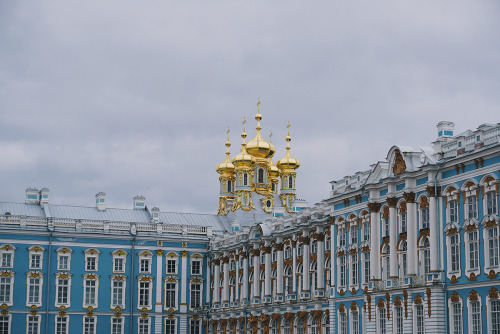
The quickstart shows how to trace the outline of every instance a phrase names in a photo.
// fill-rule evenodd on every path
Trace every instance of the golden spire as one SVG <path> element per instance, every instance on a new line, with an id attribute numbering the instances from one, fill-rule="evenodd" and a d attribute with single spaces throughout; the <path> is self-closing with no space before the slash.
<path id="1" fill-rule="evenodd" d="M 216 169 L 218 173 L 222 173 L 226 172 L 227 173 L 232 173 L 234 170 L 234 166 L 232 162 L 230 160 L 230 153 L 229 148 L 231 145 L 229 138 L 229 135 L 230 131 L 228 126 L 227 135 L 227 141 L 225 142 L 226 150 L 226 157 L 224 161 L 218 165 Z"/>
<path id="2" fill-rule="evenodd" d="M 261 103 L 259 98 L 257 104 L 258 110 L 256 115 L 254 116 L 257 121 L 256 131 L 257 130 L 255 137 L 252 140 L 248 142 L 246 146 L 248 153 L 255 157 L 263 160 L 269 157 L 270 149 L 271 151 L 270 144 L 264 140 L 261 134 L 260 130 L 262 129 L 260 123 L 262 116 L 260 113 L 260 105 Z"/>
<path id="3" fill-rule="evenodd" d="M 285 156 L 278 161 L 276 165 L 281 170 L 294 170 L 300 167 L 300 163 L 297 159 L 293 158 L 290 154 L 290 145 L 291 137 L 289 132 L 290 126 L 291 126 L 289 121 L 287 126 L 288 130 L 288 133 L 286 137 L 287 144 Z"/>
<path id="4" fill-rule="evenodd" d="M 245 130 L 246 119 L 244 118 L 243 123 L 242 121 L 243 127 L 243 133 L 242 131 L 241 136 L 243 139 L 243 143 L 242 141 L 240 153 L 235 156 L 232 161 L 236 167 L 240 166 L 247 167 L 245 166 L 250 166 L 255 162 L 255 158 L 247 152 L 246 146 L 248 145 L 245 141 L 247 134 Z"/>
<path id="5" fill-rule="evenodd" d="M 229 153 L 229 148 L 231 145 L 231 143 L 229 138 L 230 130 L 228 125 L 227 134 L 227 140 L 225 144 L 225 145 L 227 148 L 226 155 L 228 155 L 229 157 L 230 151 Z"/>
<path id="6" fill-rule="evenodd" d="M 245 128 L 246 120 L 244 116 L 244 119 L 242 123 L 243 125 L 243 133 L 242 131 L 241 136 L 243 139 L 243 144 L 242 144 L 243 146 L 246 142 L 245 141 L 246 136 L 247 138 L 247 133 L 245 132 Z"/>
<path id="7" fill-rule="evenodd" d="M 257 121 L 257 127 L 256 125 L 257 132 L 261 133 L 260 132 L 261 128 L 260 123 L 261 118 L 262 120 L 262 115 L 260 113 L 260 105 L 261 103 L 259 98 L 258 97 L 257 108 L 258 106 L 258 111 L 256 115 L 255 114 L 255 118 Z"/>

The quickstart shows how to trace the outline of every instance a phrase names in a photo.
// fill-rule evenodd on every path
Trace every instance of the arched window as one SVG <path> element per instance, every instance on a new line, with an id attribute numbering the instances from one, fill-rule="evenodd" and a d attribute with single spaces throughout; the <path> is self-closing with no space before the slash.
<path id="1" fill-rule="evenodd" d="M 285 270 L 285 290 L 287 293 L 288 294 L 293 294 L 293 274 L 292 269 L 291 267 L 287 267 Z"/>
<path id="2" fill-rule="evenodd" d="M 430 243 L 428 238 L 424 237 L 421 241 L 421 251 L 420 253 L 422 257 L 421 258 L 422 273 L 426 275 L 430 273 Z"/>
<path id="3" fill-rule="evenodd" d="M 327 251 L 331 249 L 331 240 L 330 236 L 326 236 L 328 237 L 325 237 L 325 250 L 327 250 Z"/>
<path id="4" fill-rule="evenodd" d="M 305 334 L 304 331 L 304 322 L 302 318 L 299 318 L 296 323 L 296 334 Z"/>
<path id="5" fill-rule="evenodd" d="M 298 243 L 296 248 L 297 254 L 297 256 L 300 257 L 303 255 L 303 246 L 300 242 L 299 245 Z"/>
<path id="6" fill-rule="evenodd" d="M 317 241 L 315 240 L 314 239 L 311 243 L 311 254 L 316 254 L 317 252 Z"/>
<path id="7" fill-rule="evenodd" d="M 425 229 L 429 228 L 429 205 L 426 197 L 423 197 L 421 201 L 420 208 L 420 229 Z"/>
<path id="8" fill-rule="evenodd" d="M 463 333 L 463 329 L 462 306 L 461 300 L 458 296 L 454 298 L 454 294 L 458 294 L 455 291 L 452 295 L 450 306 L 450 310 L 449 314 L 450 318 L 450 333 L 458 334 L 462 334 Z"/>
<path id="9" fill-rule="evenodd" d="M 312 291 L 315 291 L 317 287 L 318 278 L 317 271 L 317 262 L 315 261 L 313 261 L 310 266 L 310 272 L 312 276 L 311 279 L 311 287 Z"/>
<path id="10" fill-rule="evenodd" d="M 401 277 L 405 277 L 407 274 L 407 243 L 406 241 L 402 241 L 400 244 L 400 265 L 399 263 L 400 269 L 400 275 Z"/>
<path id="11" fill-rule="evenodd" d="M 288 319 L 284 319 L 282 329 L 283 334 L 289 334 L 291 333 L 290 324 L 290 320 Z"/>
<path id="12" fill-rule="evenodd" d="M 489 321 L 491 325 L 490 332 L 496 334 L 500 333 L 500 299 L 496 298 L 497 299 L 490 299 L 490 306 L 488 311 Z"/>
<path id="13" fill-rule="evenodd" d="M 345 311 L 343 312 L 339 312 L 339 322 L 338 327 L 339 325 L 339 329 L 338 333 L 341 334 L 347 334 L 347 315 Z"/>
<path id="14" fill-rule="evenodd" d="M 276 334 L 278 333 L 277 322 L 275 320 L 271 320 L 270 327 L 270 334 Z"/>
<path id="15" fill-rule="evenodd" d="M 229 180 L 227 182 L 227 190 L 228 192 L 232 192 L 232 182 L 233 181 Z"/>
<path id="16" fill-rule="evenodd" d="M 478 215 L 477 208 L 477 199 L 476 195 L 471 195 L 467 196 L 467 217 L 470 218 L 477 218 L 477 213 Z"/>
<path id="17" fill-rule="evenodd" d="M 318 326 L 317 319 L 316 317 L 312 317 L 311 322 L 311 328 L 310 326 L 311 330 L 310 333 L 313 334 L 318 334 Z"/>
<path id="18" fill-rule="evenodd" d="M 424 308 L 422 304 L 416 304 L 415 307 L 415 314 L 416 330 L 416 334 L 424 334 L 425 332 L 425 321 Z M 462 333 L 461 331 L 459 332 L 452 332 L 455 333 Z"/>
<path id="19" fill-rule="evenodd" d="M 386 315 L 387 315 L 385 307 L 377 307 L 377 332 L 380 334 L 385 334 L 387 333 L 386 322 L 387 320 Z"/>
<path id="20" fill-rule="evenodd" d="M 354 334 L 358 334 L 360 333 L 359 318 L 359 312 L 357 307 L 354 309 L 353 310 L 351 306 L 350 315 L 350 332 Z"/>
<path id="21" fill-rule="evenodd" d="M 389 279 L 390 275 L 390 249 L 389 245 L 386 244 L 382 250 L 382 257 L 383 261 L 382 264 L 383 278 L 387 280 Z"/>
<path id="22" fill-rule="evenodd" d="M 466 233 L 466 259 L 467 257 L 466 270 L 469 271 L 474 271 L 479 269 L 479 232 L 476 228 Z"/>
<path id="23" fill-rule="evenodd" d="M 234 302 L 236 301 L 235 288 L 235 278 L 233 277 L 232 276 L 229 280 L 229 298 L 230 302 Z"/>
<path id="24" fill-rule="evenodd" d="M 322 328 L 324 329 L 324 333 L 330 333 L 330 321 L 329 316 L 325 315 L 323 318 L 323 323 Z"/>
<path id="25" fill-rule="evenodd" d="M 293 189 L 293 176 L 289 176 L 288 179 L 288 187 L 289 189 Z"/>
<path id="26" fill-rule="evenodd" d="M 494 226 L 484 230 L 485 244 L 486 250 L 485 254 L 486 260 L 486 267 L 488 268 L 499 267 L 499 246 L 498 231 L 498 227 Z"/>
<path id="27" fill-rule="evenodd" d="M 245 173 L 243 175 L 243 185 L 246 185 L 244 186 L 248 185 L 248 175 L 249 174 Z"/>
<path id="28" fill-rule="evenodd" d="M 493 214 L 497 215 L 497 196 L 496 191 L 487 191 L 485 197 L 486 204 L 486 208 L 485 212 L 489 215 L 491 215 Z"/>
<path id="29" fill-rule="evenodd" d="M 358 267 L 359 269 L 358 258 L 358 254 L 359 253 L 355 252 L 351 254 L 350 255 L 350 266 L 351 270 L 350 277 L 350 285 L 355 286 L 358 284 L 358 278 L 359 272 Z"/>
<path id="30" fill-rule="evenodd" d="M 284 253 L 285 257 L 285 259 L 290 259 L 292 254 L 292 248 L 290 246 L 286 246 L 285 249 Z"/>
<path id="31" fill-rule="evenodd" d="M 331 282 L 331 261 L 329 257 L 325 262 L 325 267 L 324 265 L 325 273 L 325 282 L 326 286 L 330 286 Z"/>
<path id="32" fill-rule="evenodd" d="M 364 221 L 362 225 L 363 233 L 363 241 L 370 241 L 370 228 L 369 221 Z"/>
<path id="33" fill-rule="evenodd" d="M 264 183 L 264 169 L 260 168 L 258 170 L 258 183 Z"/>
<path id="34" fill-rule="evenodd" d="M 402 202 L 399 207 L 399 218 L 400 224 L 399 222 L 400 229 L 400 233 L 406 233 L 407 231 L 407 212 L 406 202 Z"/>
<path id="35" fill-rule="evenodd" d="M 345 247 L 346 245 L 346 231 L 344 226 L 338 228 L 338 233 L 339 247 Z"/>

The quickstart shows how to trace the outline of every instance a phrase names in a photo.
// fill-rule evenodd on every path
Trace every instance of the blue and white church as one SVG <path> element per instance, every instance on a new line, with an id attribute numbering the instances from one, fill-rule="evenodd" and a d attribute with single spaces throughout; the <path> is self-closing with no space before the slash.
<path id="1" fill-rule="evenodd" d="M 220 183 L 218 214 L 172 213 L 148 206 L 143 196 L 134 196 L 132 208 L 124 209 L 106 207 L 106 193 L 97 193 L 94 207 L 51 204 L 49 189 L 27 188 L 24 203 L 0 202 L 0 334 L 126 334 L 271 334 L 450 333 L 457 334 L 500 333 L 499 189 L 500 169 L 500 124 L 483 124 L 476 128 L 456 135 L 453 122 L 440 122 L 437 126 L 437 137 L 430 146 L 417 148 L 395 145 L 388 150 L 387 156 L 367 169 L 331 182 L 329 197 L 312 206 L 297 197 L 296 181 L 300 162 L 292 156 L 290 131 L 286 137 L 286 149 L 281 159 L 274 158 L 276 147 L 262 136 L 262 114 L 257 110 L 255 136 L 248 143 L 244 120 L 241 147 L 231 158 L 229 134 L 226 143 L 226 159 L 216 167 Z"/>

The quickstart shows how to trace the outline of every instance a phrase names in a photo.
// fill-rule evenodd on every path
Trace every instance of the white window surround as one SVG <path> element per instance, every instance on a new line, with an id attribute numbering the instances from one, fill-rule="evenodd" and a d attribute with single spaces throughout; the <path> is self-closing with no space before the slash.
<path id="1" fill-rule="evenodd" d="M 83 307 L 86 308 L 90 306 L 94 308 L 98 308 L 98 302 L 99 280 L 99 276 L 95 274 L 85 274 L 83 282 Z M 89 298 L 86 297 L 89 295 Z"/>
<path id="2" fill-rule="evenodd" d="M 116 309 L 114 308 L 118 307 L 122 309 L 125 309 L 126 305 L 126 287 L 127 279 L 126 281 L 127 276 L 121 275 L 112 275 L 111 278 L 111 289 L 110 304 L 110 308 L 112 309 Z M 122 302 L 120 303 L 115 303 L 114 293 L 115 291 L 115 287 L 114 282 L 120 282 L 122 283 L 121 290 L 122 298 Z M 116 290 L 120 289 L 119 285 L 118 287 L 117 285 Z M 119 291 L 116 292 L 120 293 Z"/>
<path id="3" fill-rule="evenodd" d="M 153 255 L 152 251 L 144 250 L 140 252 L 136 255 L 139 257 L 138 266 L 138 270 L 139 274 L 151 274 L 152 266 L 152 259 Z M 147 266 L 144 266 L 145 262 L 142 260 L 147 260 Z"/>
<path id="4" fill-rule="evenodd" d="M 500 234 L 499 227 L 497 221 L 496 226 L 492 226 L 483 228 L 483 238 L 484 254 L 485 260 L 484 273 L 489 273 L 492 269 L 496 272 L 500 271 L 500 242 L 498 238 Z M 488 223 L 483 225 L 488 226 Z"/>
<path id="5" fill-rule="evenodd" d="M 170 255 L 166 257 L 165 264 L 165 273 L 168 275 L 176 275 L 178 272 L 178 257 Z"/>
<path id="6" fill-rule="evenodd" d="M 72 274 L 65 272 L 57 272 L 56 275 L 55 286 L 56 284 L 55 299 L 55 307 L 57 308 L 61 306 L 70 307 L 71 305 L 71 278 Z M 67 283 L 60 289 L 60 283 Z M 65 293 L 65 295 L 60 295 L 60 293 Z M 59 302 L 61 299 L 66 301 Z"/>
<path id="7" fill-rule="evenodd" d="M 464 212 L 464 218 L 471 218 L 478 219 L 478 207 L 479 189 L 477 185 L 474 181 L 470 180 L 466 180 L 463 184 L 461 189 L 463 198 Z M 472 213 L 470 212 L 471 208 L 476 210 Z M 469 216 L 470 213 L 473 216 Z"/>
<path id="8" fill-rule="evenodd" d="M 111 334 L 124 334 L 125 320 L 124 322 L 125 318 L 123 317 L 113 317 L 115 316 L 111 317 L 110 322 Z M 118 330 L 115 330 L 114 326 L 118 326 Z"/>
<path id="9" fill-rule="evenodd" d="M 360 323 L 361 325 L 360 318 L 360 310 L 356 306 L 356 310 L 351 310 L 353 309 L 349 308 L 349 323 L 350 333 L 355 334 L 360 334 L 361 332 Z"/>
<path id="10" fill-rule="evenodd" d="M 137 288 L 136 287 L 137 293 L 137 307 L 140 311 L 142 308 L 146 308 L 147 310 L 151 310 L 152 308 L 152 299 L 153 283 L 153 279 L 151 276 L 147 275 L 142 275 L 138 277 Z M 144 289 L 146 294 L 144 294 L 146 303 L 141 304 L 141 300 L 140 296 L 141 296 Z"/>
<path id="11" fill-rule="evenodd" d="M 69 332 L 69 316 L 60 316 L 56 315 L 54 318 L 54 322 L 55 334 L 68 334 Z M 65 327 L 61 329 L 63 330 L 58 330 L 58 325 L 64 326 Z"/>
<path id="12" fill-rule="evenodd" d="M 378 334 L 387 334 L 387 312 L 385 307 L 378 307 L 377 305 L 376 310 L 376 329 Z"/>
<path id="13" fill-rule="evenodd" d="M 412 305 L 413 309 L 413 323 L 414 333 L 417 334 L 423 334 L 426 332 L 425 329 L 425 319 L 426 317 L 424 304 L 423 302 L 419 304 L 414 304 Z M 420 320 L 419 317 L 423 317 Z M 419 308 L 420 310 L 422 312 L 419 312 Z M 419 329 L 419 326 L 423 326 L 421 327 Z"/>
<path id="14" fill-rule="evenodd" d="M 26 319 L 26 333 L 29 334 L 40 334 L 41 321 L 41 317 L 39 314 L 35 315 L 27 314 Z"/>
<path id="15" fill-rule="evenodd" d="M 29 269 L 32 270 L 41 270 L 43 267 L 43 256 L 45 249 L 42 247 L 38 245 L 34 245 L 28 248 L 29 252 Z M 37 257 L 39 258 L 34 258 Z"/>
<path id="16" fill-rule="evenodd" d="M 178 278 L 176 277 L 165 277 L 164 280 L 164 301 L 163 305 L 165 310 L 174 309 L 172 310 L 177 310 L 179 302 L 178 301 L 179 289 L 179 285 Z M 171 291 L 167 289 L 167 284 L 174 284 L 175 286 L 174 298 L 175 298 L 173 306 L 169 304 L 167 304 L 167 291 Z"/>
<path id="17" fill-rule="evenodd" d="M 10 244 L 3 244 L 0 248 L 0 268 L 13 268 L 14 266 L 14 259 L 16 247 Z"/>
<path id="18" fill-rule="evenodd" d="M 477 276 L 481 271 L 481 267 L 480 244 L 479 246 L 480 240 L 480 232 L 476 225 L 475 229 L 469 230 L 464 232 L 465 254 L 465 270 L 466 276 L 470 276 L 473 272 Z M 473 263 L 477 262 L 477 268 L 471 268 L 471 262 Z"/>
<path id="19" fill-rule="evenodd" d="M 493 312 L 498 313 L 500 312 L 500 300 L 497 296 L 497 298 L 490 298 L 488 294 L 486 297 L 486 302 L 487 322 L 487 333 L 493 333 L 493 326 L 492 321 L 493 323 L 492 314 Z M 493 304 L 494 302 L 496 305 L 496 310 L 494 309 Z M 497 293 L 498 295 L 498 290 Z"/>
<path id="20" fill-rule="evenodd" d="M 203 275 L 203 255 L 198 253 L 194 253 L 196 254 L 191 254 L 190 257 L 191 263 L 198 261 L 200 265 L 199 268 L 200 269 L 198 273 L 197 273 L 193 271 L 193 267 L 191 264 L 191 275 Z M 238 263 L 238 260 L 236 258 L 235 263 L 235 267 Z M 242 265 L 241 266 L 242 268 Z"/>
<path id="21" fill-rule="evenodd" d="M 359 286 L 359 254 L 360 253 L 356 252 L 354 253 L 350 253 L 349 256 L 349 288 L 351 291 L 354 287 L 354 289 L 358 290 Z"/>
<path id="22" fill-rule="evenodd" d="M 138 317 L 137 318 L 137 333 L 140 334 L 150 334 L 151 332 L 151 317 L 143 318 L 140 316 Z M 147 327 L 145 331 L 144 328 L 144 327 Z M 142 329 L 141 327 L 142 324 Z"/>
<path id="23" fill-rule="evenodd" d="M 0 273 L 1 273 L 0 280 L 0 284 L 5 286 L 2 290 L 4 291 L 4 296 L 3 294 L 0 298 L 0 304 L 5 304 L 8 306 L 13 306 L 13 301 L 14 279 L 14 272 L 9 270 L 1 270 Z M 5 293 L 5 291 L 8 286 L 8 293 Z"/>
<path id="24" fill-rule="evenodd" d="M 173 319 L 165 318 L 163 322 L 164 326 L 164 333 L 166 334 L 177 333 L 177 318 L 171 318 Z M 173 321 L 173 326 L 172 330 L 167 331 L 167 322 L 170 324 L 172 324 Z"/>
<path id="25" fill-rule="evenodd" d="M 7 334 L 11 334 L 12 323 L 11 314 L 7 314 L 5 315 L 0 315 L 0 321 L 1 321 L 5 322 L 1 325 L 5 326 L 6 323 L 6 325 L 8 329 L 9 330 L 5 333 Z"/>
<path id="26" fill-rule="evenodd" d="M 473 307 L 473 303 L 475 302 L 479 303 L 479 333 L 483 332 L 482 331 L 482 311 L 483 309 L 481 297 L 480 295 L 477 295 L 477 300 L 471 302 L 470 295 L 467 299 L 467 307 L 468 313 L 467 311 L 468 323 L 468 332 L 472 334 L 475 334 L 473 326 L 473 314 L 474 312 Z"/>
<path id="27" fill-rule="evenodd" d="M 337 256 L 337 269 L 338 267 L 337 274 L 337 293 L 338 291 L 339 293 L 342 288 L 345 292 L 347 288 L 347 258 L 346 260 L 347 255 L 343 254 L 345 255 L 339 256 Z"/>
<path id="28" fill-rule="evenodd" d="M 90 317 L 84 316 L 83 317 L 83 334 L 96 334 L 97 332 L 97 317 L 95 316 Z M 89 327 L 85 326 L 88 325 L 89 325 Z"/>
<path id="29" fill-rule="evenodd" d="M 26 285 L 26 306 L 30 307 L 30 306 L 34 305 L 38 307 L 42 307 L 43 289 L 43 273 L 37 271 L 27 272 Z M 34 299 L 38 300 L 35 303 L 30 297 L 32 291 L 37 292 L 38 296 Z"/>
<path id="30" fill-rule="evenodd" d="M 192 310 L 196 307 L 194 307 L 192 297 L 193 299 L 193 291 L 194 286 L 198 286 L 199 288 L 198 292 L 199 294 L 199 306 L 196 308 L 201 308 L 203 305 L 203 283 L 201 280 L 197 279 L 192 279 L 189 285 L 189 306 L 190 310 Z"/>
<path id="31" fill-rule="evenodd" d="M 98 249 L 94 248 L 89 248 L 84 251 L 85 255 L 85 271 L 89 271 L 94 272 L 98 271 L 99 258 L 99 254 L 101 253 Z"/>
<path id="32" fill-rule="evenodd" d="M 447 278 L 451 279 L 454 274 L 458 278 L 462 276 L 461 255 L 461 235 L 458 228 L 456 233 L 448 233 L 449 230 L 446 230 L 447 234 L 446 236 L 447 260 Z M 453 245 L 457 245 L 458 251 L 457 255 L 458 259 L 458 270 L 452 270 L 452 243 L 451 245 L 452 238 L 458 238 L 457 242 Z"/>
<path id="33" fill-rule="evenodd" d="M 461 298 L 457 301 L 452 302 L 452 297 L 448 298 L 449 316 L 449 325 L 450 333 L 464 333 L 463 318 L 464 315 L 463 310 L 463 302 Z M 456 315 L 457 319 L 454 319 Z"/>
<path id="34" fill-rule="evenodd" d="M 497 188 L 499 181 L 498 179 L 495 179 L 488 182 L 482 181 L 480 185 L 482 186 L 482 190 L 483 194 L 482 198 L 483 202 L 483 213 L 485 216 L 488 215 L 488 193 L 493 193 L 492 199 L 494 200 L 494 208 L 497 210 L 493 210 L 492 214 L 497 216 L 499 215 L 498 202 L 498 188 Z M 493 176 L 488 175 L 491 177 Z"/>
<path id="35" fill-rule="evenodd" d="M 116 249 L 111 253 L 113 258 L 113 273 L 118 273 L 116 274 L 125 273 L 126 267 L 126 261 L 128 253 L 125 250 L 121 249 Z"/>
<path id="36" fill-rule="evenodd" d="M 57 270 L 61 270 L 68 271 L 71 269 L 71 255 L 73 251 L 73 250 L 67 247 L 61 247 L 56 250 L 57 254 Z"/>
<path id="37" fill-rule="evenodd" d="M 461 192 L 455 189 L 457 188 L 451 186 L 447 189 L 450 189 L 443 192 L 443 198 L 445 198 L 446 208 L 446 223 L 459 223 L 460 219 L 459 205 Z M 456 219 L 451 220 L 452 213 L 450 212 L 454 209 L 450 209 L 450 207 L 456 205 L 456 214 L 455 212 Z M 454 200 L 454 204 L 452 203 Z"/>

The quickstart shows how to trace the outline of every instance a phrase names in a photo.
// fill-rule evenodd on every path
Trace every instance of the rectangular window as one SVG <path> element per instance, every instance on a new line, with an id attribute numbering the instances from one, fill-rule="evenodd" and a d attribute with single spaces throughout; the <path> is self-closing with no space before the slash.
<path id="1" fill-rule="evenodd" d="M 340 272 L 339 283 L 339 287 L 345 287 L 346 283 L 346 258 L 345 256 L 341 256 L 340 258 L 339 256 L 340 264 Z"/>
<path id="2" fill-rule="evenodd" d="M 450 248 L 451 268 L 451 272 L 458 272 L 460 269 L 460 249 L 459 236 L 460 235 L 456 234 L 450 236 Z"/>
<path id="3" fill-rule="evenodd" d="M 30 259 L 30 269 L 41 269 L 42 267 L 42 263 L 41 258 L 42 260 L 41 254 L 31 254 Z"/>
<path id="4" fill-rule="evenodd" d="M 91 306 L 96 305 L 96 295 L 97 281 L 95 280 L 85 280 L 84 287 L 85 290 L 84 295 L 84 306 Z"/>
<path id="5" fill-rule="evenodd" d="M 29 315 L 27 321 L 27 334 L 39 334 L 40 320 L 40 316 L 36 315 L 37 316 L 33 316 Z"/>
<path id="6" fill-rule="evenodd" d="M 124 285 L 124 281 L 113 280 L 112 283 L 112 308 L 114 308 L 117 306 L 124 308 L 125 303 L 124 302 L 124 291 L 125 293 Z"/>
<path id="7" fill-rule="evenodd" d="M 351 334 L 359 334 L 359 315 L 358 311 L 352 311 L 351 316 Z"/>
<path id="8" fill-rule="evenodd" d="M 453 319 L 452 323 L 453 325 L 453 329 L 452 333 L 455 334 L 462 334 L 462 315 L 461 304 L 459 303 L 453 303 L 452 306 L 452 315 Z"/>
<path id="9" fill-rule="evenodd" d="M 351 280 L 350 284 L 353 285 L 357 285 L 358 283 L 358 254 L 352 254 L 351 257 Z"/>
<path id="10" fill-rule="evenodd" d="M 150 260 L 147 258 L 144 258 L 140 259 L 140 269 L 139 267 L 140 273 L 149 273 L 150 271 Z"/>
<path id="11" fill-rule="evenodd" d="M 347 334 L 347 316 L 345 312 L 340 312 L 339 315 L 339 334 Z"/>
<path id="12" fill-rule="evenodd" d="M 124 258 L 118 257 L 114 259 L 114 272 L 120 273 L 124 272 Z"/>
<path id="13" fill-rule="evenodd" d="M 201 275 L 202 273 L 202 269 L 201 262 L 202 264 L 201 260 L 192 260 L 191 263 L 191 274 L 194 275 Z"/>
<path id="14" fill-rule="evenodd" d="M 68 304 L 69 284 L 69 280 L 64 278 L 58 278 L 57 281 L 56 298 L 57 304 L 61 305 Z"/>
<path id="15" fill-rule="evenodd" d="M 495 214 L 497 214 L 497 199 L 496 192 L 492 191 L 486 193 L 486 200 L 487 210 L 486 210 L 488 215 Z"/>
<path id="16" fill-rule="evenodd" d="M 469 270 L 474 270 L 479 268 L 479 252 L 478 235 L 478 231 L 476 230 L 477 231 L 472 231 L 468 233 L 469 255 Z"/>
<path id="17" fill-rule="evenodd" d="M 346 245 L 346 233 L 344 228 L 340 228 L 339 231 L 339 246 L 341 247 L 345 247 Z"/>
<path id="18" fill-rule="evenodd" d="M 84 317 L 83 326 L 83 334 L 96 334 L 96 317 Z"/>
<path id="19" fill-rule="evenodd" d="M 468 210 L 468 218 L 477 218 L 477 200 L 475 195 L 472 195 L 467 198 Z"/>
<path id="20" fill-rule="evenodd" d="M 191 308 L 200 308 L 201 306 L 201 284 L 193 283 L 192 282 L 190 289 L 190 302 Z"/>
<path id="21" fill-rule="evenodd" d="M 497 227 L 495 227 L 487 230 L 487 238 L 488 238 L 487 242 L 488 248 L 488 261 L 489 267 L 495 267 L 499 265 L 499 248 L 498 231 Z"/>
<path id="22" fill-rule="evenodd" d="M 406 233 L 407 231 L 407 214 L 406 212 L 402 212 L 400 216 L 401 224 L 401 233 Z"/>
<path id="23" fill-rule="evenodd" d="M 165 322 L 165 334 L 176 334 L 175 327 L 176 320 L 174 319 L 166 319 Z"/>
<path id="24" fill-rule="evenodd" d="M 123 332 L 123 322 L 124 318 L 122 317 L 118 318 L 114 317 L 112 318 L 111 329 L 111 333 L 114 334 L 122 334 Z"/>
<path id="25" fill-rule="evenodd" d="M 427 207 L 421 209 L 421 227 L 422 229 L 426 229 L 429 228 L 429 208 Z"/>
<path id="26" fill-rule="evenodd" d="M 470 305 L 471 319 L 471 333 L 474 334 L 480 334 L 482 333 L 481 322 L 481 309 L 479 301 L 471 301 Z"/>
<path id="27" fill-rule="evenodd" d="M 166 273 L 169 274 L 176 274 L 177 270 L 177 260 L 175 259 L 168 259 L 166 265 Z"/>
<path id="28" fill-rule="evenodd" d="M 140 283 L 139 281 L 139 291 L 138 289 L 139 297 L 139 308 L 145 307 L 148 308 L 150 307 L 151 299 L 150 301 L 151 283 L 146 281 L 146 282 L 141 281 Z"/>
<path id="29" fill-rule="evenodd" d="M 40 302 L 41 283 L 41 279 L 32 277 L 33 278 L 28 278 L 28 288 L 27 286 L 28 292 L 28 304 L 39 304 Z"/>
<path id="30" fill-rule="evenodd" d="M 0 315 L 0 333 L 4 334 L 8 334 L 10 329 L 10 319 L 8 315 Z"/>
<path id="31" fill-rule="evenodd" d="M 395 308 L 395 312 L 396 330 L 396 334 L 403 334 L 403 307 L 399 306 Z"/>
<path id="32" fill-rule="evenodd" d="M 368 284 L 370 280 L 370 255 L 368 252 L 364 252 L 366 253 L 363 253 L 364 261 L 363 275 L 364 279 L 364 284 Z"/>
<path id="33" fill-rule="evenodd" d="M 458 222 L 458 205 L 456 200 L 452 200 L 448 202 L 449 208 L 450 223 L 451 222 Z"/>
<path id="34" fill-rule="evenodd" d="M 190 324 L 190 334 L 201 334 L 201 320 L 197 319 L 191 319 Z M 233 326 L 230 324 L 228 324 L 228 327 Z M 232 333 L 231 329 L 229 332 Z"/>
<path id="35" fill-rule="evenodd" d="M 97 258 L 94 256 L 87 256 L 86 263 L 86 271 L 96 271 L 97 269 Z"/>
<path id="36" fill-rule="evenodd" d="M 500 334 L 500 300 L 498 299 L 492 299 L 491 302 L 491 324 L 492 334 Z"/>
<path id="37" fill-rule="evenodd" d="M 7 252 L 9 253 L 6 252 L 2 253 L 2 261 L 1 266 L 4 267 L 10 268 L 13 267 L 12 254 L 13 253 Z"/>
<path id="38" fill-rule="evenodd" d="M 378 316 L 379 314 L 378 322 L 379 326 L 378 331 L 379 334 L 386 334 L 386 320 L 387 322 L 386 315 L 386 309 L 383 307 L 379 307 L 378 310 Z"/>
<path id="39" fill-rule="evenodd" d="M 370 241 L 370 227 L 368 222 L 364 222 L 363 225 L 363 241 Z"/>
<path id="40" fill-rule="evenodd" d="M 389 237 L 389 219 L 388 217 L 384 217 L 383 220 L 383 237 Z"/>
<path id="41" fill-rule="evenodd" d="M 0 303 L 4 303 L 9 304 L 13 301 L 11 299 L 12 285 L 12 277 L 0 277 Z"/>
<path id="42" fill-rule="evenodd" d="M 351 244 L 357 244 L 358 242 L 358 230 L 356 225 L 353 225 L 351 228 Z"/>
<path id="43" fill-rule="evenodd" d="M 150 322 L 149 318 L 145 318 L 139 317 L 138 320 L 138 334 L 150 334 Z"/>
<path id="44" fill-rule="evenodd" d="M 424 321 L 424 310 L 423 305 L 419 304 L 421 305 L 416 305 L 415 309 L 416 313 L 416 320 L 415 318 L 416 324 L 416 333 L 419 334 L 424 334 L 424 326 L 425 328 Z"/>
<path id="45" fill-rule="evenodd" d="M 176 299 L 176 283 L 166 283 L 165 286 L 165 307 L 168 308 L 177 308 Z"/>
<path id="46" fill-rule="evenodd" d="M 70 269 L 69 264 L 69 255 L 67 254 L 60 254 L 58 257 L 58 270 L 68 270 Z"/>
<path id="47" fill-rule="evenodd" d="M 56 316 L 56 334 L 68 334 L 68 320 L 69 318 L 65 316 L 64 317 L 58 316 Z"/>

